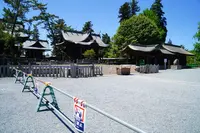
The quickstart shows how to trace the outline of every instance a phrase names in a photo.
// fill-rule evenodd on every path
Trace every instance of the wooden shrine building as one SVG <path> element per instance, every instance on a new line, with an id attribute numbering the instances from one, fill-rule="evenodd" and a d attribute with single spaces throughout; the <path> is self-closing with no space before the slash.
<path id="1" fill-rule="evenodd" d="M 61 37 L 60 41 L 56 44 L 56 47 L 62 47 L 64 50 L 67 56 L 71 58 L 72 59 L 80 59 L 84 58 L 83 55 L 83 53 L 87 50 L 92 49 L 94 50 L 96 54 L 96 58 L 100 57 L 99 56 L 99 50 L 108 46 L 108 45 L 104 43 L 101 39 L 100 35 L 99 34 L 89 33 L 85 33 L 77 31 L 70 31 L 66 32 L 62 31 L 61 33 Z"/>
<path id="2" fill-rule="evenodd" d="M 140 65 L 142 59 L 145 65 L 146 64 L 158 64 L 161 66 L 165 65 L 164 64 L 164 59 L 167 60 L 167 66 L 173 65 L 174 60 L 177 59 L 179 60 L 179 65 L 184 66 L 186 66 L 186 57 L 189 56 L 193 56 L 193 54 L 187 51 L 180 46 L 175 45 L 171 44 L 165 44 L 147 45 L 139 45 L 133 44 L 135 45 L 129 45 L 124 49 L 123 50 L 132 60 L 134 64 L 139 65 Z"/>
<path id="3" fill-rule="evenodd" d="M 45 40 L 36 40 L 38 41 L 32 40 L 28 40 L 23 43 L 22 44 L 22 53 L 23 53 L 22 55 L 28 58 L 30 58 L 43 59 L 44 57 L 44 52 L 47 51 L 51 51 L 51 48 L 50 50 L 49 45 L 47 41 Z"/>

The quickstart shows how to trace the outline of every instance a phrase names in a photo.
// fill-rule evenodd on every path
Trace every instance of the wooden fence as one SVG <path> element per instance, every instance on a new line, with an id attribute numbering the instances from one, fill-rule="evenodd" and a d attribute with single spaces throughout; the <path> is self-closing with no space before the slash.
<path id="1" fill-rule="evenodd" d="M 33 76 L 38 77 L 70 77 L 74 78 L 85 77 L 94 77 L 98 75 L 102 76 L 103 75 L 101 66 L 87 65 L 81 65 L 72 64 L 63 66 L 53 65 L 24 65 L 18 66 L 4 65 L 0 65 L 0 77 L 12 77 L 14 73 L 13 68 L 21 70 L 26 73 L 32 73 Z"/>

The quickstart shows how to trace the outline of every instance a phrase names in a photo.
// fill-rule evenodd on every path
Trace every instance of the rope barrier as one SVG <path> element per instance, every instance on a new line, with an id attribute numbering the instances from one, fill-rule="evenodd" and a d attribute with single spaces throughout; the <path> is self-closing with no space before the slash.
<path id="1" fill-rule="evenodd" d="M 101 114 L 118 123 L 128 128 L 133 131 L 137 132 L 138 133 L 147 133 L 138 128 L 124 121 L 101 110 L 90 104 L 85 102 L 86 101 L 80 100 L 77 98 L 63 91 L 52 85 L 48 82 L 45 82 L 39 79 L 32 76 L 32 74 L 28 74 L 24 72 L 22 73 L 27 75 L 27 77 L 31 76 L 35 81 L 33 82 L 38 81 L 46 86 L 48 86 L 64 95 L 74 100 L 74 102 L 78 103 L 82 105 L 91 109 Z M 38 92 L 34 94 L 37 95 L 41 100 L 45 100 L 43 101 L 47 103 L 46 104 L 52 108 L 62 117 L 67 121 L 73 126 L 75 125 L 53 105 L 50 103 L 49 102 L 45 97 Z M 30 86 L 29 89 L 33 91 L 34 92 L 35 92 Z M 15 69 L 17 73 L 18 70 L 20 73 L 20 70 Z"/>

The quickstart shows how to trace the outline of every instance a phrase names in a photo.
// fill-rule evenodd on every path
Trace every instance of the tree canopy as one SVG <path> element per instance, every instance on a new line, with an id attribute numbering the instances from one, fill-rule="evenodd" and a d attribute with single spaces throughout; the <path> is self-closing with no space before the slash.
<path id="1" fill-rule="evenodd" d="M 109 44 L 111 40 L 109 35 L 106 33 L 104 34 L 102 34 L 102 40 L 105 44 Z"/>
<path id="2" fill-rule="evenodd" d="M 131 8 L 131 13 L 132 17 L 133 15 L 137 15 L 135 14 L 140 11 L 140 7 L 138 5 L 138 1 L 136 0 L 132 0 L 131 4 L 130 2 Z"/>
<path id="3" fill-rule="evenodd" d="M 32 5 L 31 1 L 23 0 L 4 0 L 4 4 L 5 3 L 9 6 L 5 7 L 4 6 L 3 13 L 3 17 L 6 22 L 12 24 L 10 27 L 10 25 L 6 27 L 6 28 L 10 30 L 12 35 L 13 35 L 15 28 L 15 26 L 17 22 L 21 22 L 23 23 L 27 21 L 27 19 L 25 15 L 29 12 L 29 9 Z"/>
<path id="4" fill-rule="evenodd" d="M 84 57 L 89 59 L 93 59 L 94 58 L 96 54 L 94 50 L 92 49 L 88 50 L 86 50 L 83 54 Z"/>
<path id="5" fill-rule="evenodd" d="M 121 21 L 126 20 L 130 18 L 131 16 L 131 11 L 130 4 L 127 2 L 125 2 L 119 9 L 119 13 L 118 18 L 120 19 L 119 22 L 123 22 Z"/>
<path id="6" fill-rule="evenodd" d="M 187 57 L 187 63 L 191 65 L 191 64 L 195 64 L 200 65 L 200 21 L 198 24 L 198 28 L 196 29 L 198 29 L 195 35 L 194 34 L 194 38 L 196 41 L 194 44 L 194 49 L 190 51 L 190 52 L 194 54 L 196 56 L 193 56 Z"/>
<path id="7" fill-rule="evenodd" d="M 196 38 L 196 43 L 194 45 L 194 51 L 198 57 L 197 56 L 199 62 L 200 60 L 200 21 L 198 24 L 198 30 L 194 36 L 195 40 Z"/>
<path id="8" fill-rule="evenodd" d="M 39 40 L 39 34 L 40 36 L 39 31 L 36 25 L 33 26 L 34 28 L 32 32 L 32 39 L 35 40 Z"/>
<path id="9" fill-rule="evenodd" d="M 160 35 L 159 30 L 155 23 L 150 19 L 147 17 L 143 15 L 138 15 L 140 16 L 133 16 L 129 19 L 122 22 L 119 27 L 115 36 L 114 35 L 114 40 L 117 45 L 121 45 L 125 43 L 127 44 L 136 43 L 148 45 L 151 44 L 155 44 L 160 43 L 161 39 L 160 40 Z"/>
<path id="10" fill-rule="evenodd" d="M 163 0 L 155 0 L 155 1 L 152 5 L 150 9 L 151 10 L 155 13 L 158 18 L 158 20 L 159 21 L 155 22 L 157 26 L 161 29 L 163 30 L 161 30 L 162 34 L 161 39 L 163 43 L 165 42 L 167 34 L 167 27 L 166 29 L 167 23 L 165 16 L 164 18 L 164 14 L 165 14 L 163 10 L 162 11 L 163 6 L 161 2 Z"/>
<path id="11" fill-rule="evenodd" d="M 91 21 L 87 21 L 87 23 L 86 21 L 82 29 L 82 32 L 89 32 L 87 33 L 91 32 L 94 32 L 93 27 L 93 25 Z"/>
<path id="12" fill-rule="evenodd" d="M 119 13 L 118 17 L 120 20 L 119 19 L 120 24 L 123 20 L 126 20 L 130 18 L 132 16 L 136 15 L 136 13 L 140 11 L 140 7 L 138 5 L 138 1 L 137 0 L 133 0 L 129 3 L 130 2 L 125 2 L 119 9 Z"/>
<path id="13" fill-rule="evenodd" d="M 10 55 L 13 57 L 19 56 L 21 47 L 22 46 L 18 45 L 18 50 L 16 50 L 15 44 L 19 44 L 21 43 L 21 39 L 19 37 L 19 32 L 29 34 L 30 32 L 30 28 L 32 21 L 33 23 L 33 18 L 29 16 L 28 18 L 27 15 L 30 11 L 34 10 L 38 10 L 39 9 L 35 9 L 37 3 L 38 4 L 42 4 L 37 1 L 39 0 L 4 0 L 4 2 L 7 6 L 3 8 L 3 21 L 4 31 L 7 31 L 8 34 L 2 36 L 5 43 L 4 44 L 4 52 L 6 55 Z M 29 25 L 29 29 L 25 29 L 25 24 Z"/>

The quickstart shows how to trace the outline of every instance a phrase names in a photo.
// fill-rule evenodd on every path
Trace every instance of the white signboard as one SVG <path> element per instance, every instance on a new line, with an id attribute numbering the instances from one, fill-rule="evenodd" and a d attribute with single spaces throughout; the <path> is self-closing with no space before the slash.
<path id="1" fill-rule="evenodd" d="M 74 125 L 76 130 L 80 132 L 84 132 L 85 130 L 85 125 L 86 111 L 85 105 L 83 104 L 83 100 L 79 105 L 78 100 L 78 98 L 74 98 L 74 120 L 75 118 Z"/>

